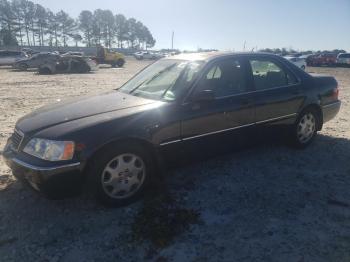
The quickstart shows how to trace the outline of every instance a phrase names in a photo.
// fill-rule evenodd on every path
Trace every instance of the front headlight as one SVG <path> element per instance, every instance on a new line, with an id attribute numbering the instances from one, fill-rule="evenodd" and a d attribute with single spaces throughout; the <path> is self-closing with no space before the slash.
<path id="1" fill-rule="evenodd" d="M 23 151 L 28 154 L 46 160 L 52 161 L 56 161 L 69 160 L 73 158 L 75 146 L 74 142 L 70 141 L 55 141 L 44 139 L 36 138 L 32 138 L 29 142 L 25 147 Z"/>

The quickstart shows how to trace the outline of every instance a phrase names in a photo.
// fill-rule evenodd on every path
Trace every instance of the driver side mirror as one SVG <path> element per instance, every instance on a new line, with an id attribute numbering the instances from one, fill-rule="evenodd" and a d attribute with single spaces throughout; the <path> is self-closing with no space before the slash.
<path id="1" fill-rule="evenodd" d="M 202 90 L 201 92 L 195 93 L 192 99 L 193 102 L 206 102 L 211 101 L 215 99 L 215 94 L 213 90 Z"/>

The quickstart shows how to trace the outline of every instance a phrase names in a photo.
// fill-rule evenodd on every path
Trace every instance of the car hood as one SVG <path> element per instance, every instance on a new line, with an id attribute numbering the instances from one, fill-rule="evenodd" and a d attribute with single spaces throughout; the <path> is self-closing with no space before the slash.
<path id="1" fill-rule="evenodd" d="M 93 116 L 109 112 L 137 107 L 156 103 L 156 101 L 133 96 L 116 91 L 111 92 L 94 96 L 88 96 L 76 99 L 72 99 L 65 101 L 42 107 L 25 116 L 18 120 L 15 128 L 25 133 L 33 133 L 62 123 L 71 121 L 86 117 Z"/>

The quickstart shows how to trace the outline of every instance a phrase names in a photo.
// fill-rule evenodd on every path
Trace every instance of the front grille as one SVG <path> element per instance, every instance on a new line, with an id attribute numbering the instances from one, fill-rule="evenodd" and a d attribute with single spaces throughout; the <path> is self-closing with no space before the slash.
<path id="1" fill-rule="evenodd" d="M 13 150 L 14 148 L 17 152 L 20 146 L 24 136 L 22 132 L 15 129 L 14 132 L 11 137 L 12 144 Z"/>

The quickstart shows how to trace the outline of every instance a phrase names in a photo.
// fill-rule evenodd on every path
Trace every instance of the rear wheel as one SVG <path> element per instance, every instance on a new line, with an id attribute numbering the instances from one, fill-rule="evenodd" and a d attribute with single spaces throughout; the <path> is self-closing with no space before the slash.
<path id="1" fill-rule="evenodd" d="M 317 113 L 313 110 L 311 109 L 307 109 L 301 113 L 296 122 L 293 126 L 291 131 L 292 135 L 292 139 L 293 145 L 297 147 L 298 148 L 304 148 L 311 144 L 317 133 L 318 121 L 319 121 Z"/>
<path id="2" fill-rule="evenodd" d="M 90 176 L 90 186 L 97 200 L 107 205 L 118 206 L 126 205 L 135 201 L 144 193 L 145 188 L 149 185 L 151 176 L 154 171 L 154 165 L 149 153 L 148 154 L 144 148 L 132 144 L 128 145 L 119 144 L 108 147 L 96 157 Z"/>

